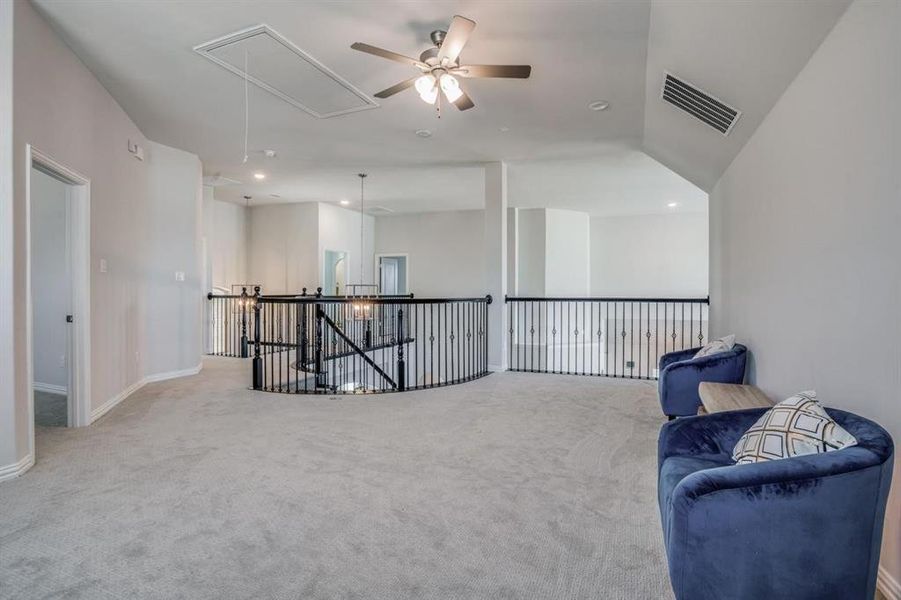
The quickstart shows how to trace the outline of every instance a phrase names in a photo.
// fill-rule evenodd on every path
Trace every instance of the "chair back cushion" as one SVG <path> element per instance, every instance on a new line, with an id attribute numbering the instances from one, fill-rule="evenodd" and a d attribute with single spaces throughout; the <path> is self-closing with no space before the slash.
<path id="1" fill-rule="evenodd" d="M 795 395 L 781 402 L 765 413 L 748 429 L 735 445 L 732 457 L 738 464 L 754 463 L 832 451 L 856 445 L 857 440 L 830 417 L 816 399 L 816 391 L 807 391 Z"/>

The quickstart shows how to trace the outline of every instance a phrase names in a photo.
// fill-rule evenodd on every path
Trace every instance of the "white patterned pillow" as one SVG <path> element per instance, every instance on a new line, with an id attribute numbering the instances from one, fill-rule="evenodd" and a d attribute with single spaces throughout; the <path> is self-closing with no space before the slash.
<path id="1" fill-rule="evenodd" d="M 700 349 L 694 356 L 694 358 L 699 358 L 729 351 L 735 346 L 735 335 L 733 334 L 709 342 Z"/>
<path id="2" fill-rule="evenodd" d="M 784 400 L 762 415 L 758 420 L 739 440 L 734 448 L 732 458 L 739 464 L 754 463 L 832 451 L 856 445 L 856 439 L 830 417 L 816 399 L 816 391 L 805 391 Z"/>

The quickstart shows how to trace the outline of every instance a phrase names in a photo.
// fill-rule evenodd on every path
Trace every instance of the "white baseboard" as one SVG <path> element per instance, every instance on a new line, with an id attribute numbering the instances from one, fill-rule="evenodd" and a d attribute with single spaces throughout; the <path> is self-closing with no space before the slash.
<path id="1" fill-rule="evenodd" d="M 176 378 L 194 375 L 198 374 L 202 368 L 202 363 L 201 363 L 192 368 L 149 375 L 144 378 L 144 383 L 150 383 L 163 381 Z"/>
<path id="2" fill-rule="evenodd" d="M 881 564 L 878 569 L 877 580 L 877 587 L 881 593 L 885 596 L 887 600 L 901 600 L 901 583 L 890 574 L 888 572 Z"/>
<path id="3" fill-rule="evenodd" d="M 30 468 L 34 465 L 34 454 L 29 454 L 16 463 L 0 467 L 0 482 L 15 478 L 20 476 L 26 472 Z"/>
<path id="4" fill-rule="evenodd" d="M 488 364 L 487 367 L 488 371 L 495 372 L 499 372 L 506 371 L 508 370 L 506 366 Z"/>
<path id="5" fill-rule="evenodd" d="M 131 395 L 143 387 L 146 383 L 146 379 L 141 379 L 130 386 L 100 406 L 91 411 L 91 423 L 93 423 Z"/>
<path id="6" fill-rule="evenodd" d="M 46 393 L 60 395 L 67 395 L 68 393 L 66 386 L 61 386 L 57 385 L 38 382 L 33 382 L 33 390 Z"/>
<path id="7" fill-rule="evenodd" d="M 182 370 L 159 373 L 146 376 L 142 379 L 127 388 L 91 412 L 91 423 L 93 423 L 131 395 L 141 389 L 144 385 L 197 374 L 202 370 L 202 363 L 194 367 Z"/>

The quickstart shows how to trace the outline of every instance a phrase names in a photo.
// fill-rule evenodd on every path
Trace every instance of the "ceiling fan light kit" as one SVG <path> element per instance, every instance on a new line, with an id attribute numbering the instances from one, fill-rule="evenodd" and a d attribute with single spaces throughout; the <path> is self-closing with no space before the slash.
<path id="1" fill-rule="evenodd" d="M 387 50 L 359 42 L 352 44 L 352 49 L 409 65 L 419 70 L 420 74 L 392 86 L 375 94 L 376 98 L 385 99 L 413 86 L 422 100 L 431 105 L 437 102 L 440 94 L 462 111 L 475 107 L 472 100 L 461 86 L 457 77 L 469 78 L 509 78 L 528 79 L 531 72 L 531 65 L 460 65 L 460 54 L 476 24 L 470 19 L 457 15 L 453 19 L 448 31 L 434 31 L 429 35 L 434 47 L 429 48 L 421 53 L 419 60 Z"/>

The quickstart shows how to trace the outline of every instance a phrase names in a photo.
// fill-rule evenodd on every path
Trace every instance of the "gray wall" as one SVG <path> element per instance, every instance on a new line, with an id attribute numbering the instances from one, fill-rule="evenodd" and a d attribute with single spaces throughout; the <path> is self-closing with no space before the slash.
<path id="1" fill-rule="evenodd" d="M 37 383 L 58 388 L 68 388 L 68 371 L 66 367 L 68 338 L 65 317 L 69 312 L 71 301 L 71 290 L 67 265 L 67 204 L 68 200 L 67 185 L 52 177 L 37 170 L 32 171 L 31 220 L 32 226 L 31 249 L 33 316 L 33 379 Z"/>
<path id="2" fill-rule="evenodd" d="M 694 297 L 706 297 L 708 293 L 708 215 L 704 213 L 675 213 L 663 214 L 591 218 L 591 294 L 599 296 Z"/>
<path id="3" fill-rule="evenodd" d="M 847 409 L 877 420 L 901 441 L 901 317 L 898 308 L 901 297 L 901 192 L 901 121 L 898 117 L 901 94 L 901 2 L 854 2 L 713 189 L 710 200 L 712 328 L 715 336 L 733 332 L 754 351 L 750 379 L 778 399 L 801 390 L 815 388 L 826 405 Z M 882 565 L 901 582 L 901 471 L 897 463 Z"/>
<path id="4" fill-rule="evenodd" d="M 375 254 L 409 254 L 409 291 L 420 296 L 484 296 L 487 292 L 485 288 L 486 274 L 484 210 L 469 210 L 429 213 L 377 216 L 375 224 Z"/>
<path id="5" fill-rule="evenodd" d="M 175 323 L 166 347 L 148 343 L 146 330 L 156 309 L 148 308 L 160 240 L 146 234 L 148 221 L 173 225 L 156 229 L 165 241 L 185 250 L 190 243 L 182 236 L 199 236 L 199 218 L 182 228 L 184 216 L 197 208 L 180 208 L 164 215 L 167 198 L 157 196 L 153 190 L 165 189 L 151 178 L 165 179 L 165 174 L 153 174 L 152 156 L 140 163 L 126 151 L 129 139 L 150 150 L 150 143 L 111 96 L 38 15 L 29 2 L 0 3 L 5 18 L 11 7 L 14 27 L 13 50 L 13 264 L 12 342 L 16 351 L 2 357 L 1 364 L 13 363 L 13 377 L 0 379 L 0 469 L 28 456 L 28 405 L 25 342 L 26 327 L 25 308 L 26 247 L 25 242 L 26 144 L 30 144 L 91 179 L 91 322 L 92 410 L 101 407 L 150 375 L 161 362 L 147 353 L 167 352 L 181 344 L 199 349 L 195 356 L 181 355 L 177 366 L 182 369 L 198 366 L 199 357 L 200 311 L 198 302 L 196 318 Z M 8 323 L 10 304 L 0 303 L 0 324 Z M 108 272 L 100 273 L 97 267 L 102 257 L 108 261 Z M 197 180 L 191 191 L 199 193 L 199 165 L 194 158 Z M 180 165 L 172 177 L 187 182 Z M 177 262 L 189 272 L 187 257 Z M 0 289 L 9 282 L 0 279 Z M 186 287 L 200 285 L 191 280 Z"/>

